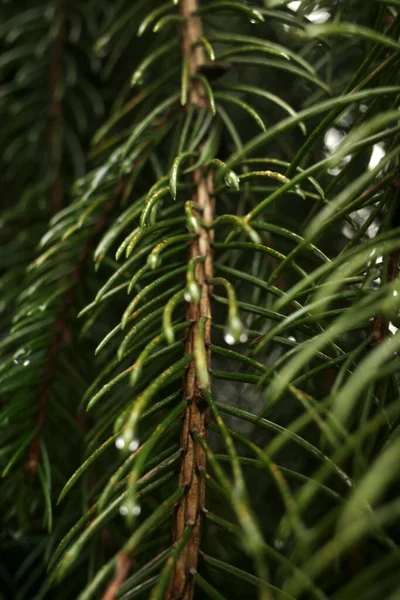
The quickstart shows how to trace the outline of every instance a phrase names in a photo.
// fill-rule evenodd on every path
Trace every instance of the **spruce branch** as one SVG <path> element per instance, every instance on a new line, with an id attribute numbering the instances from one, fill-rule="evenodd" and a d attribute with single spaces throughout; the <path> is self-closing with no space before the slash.
<path id="1" fill-rule="evenodd" d="M 50 215 L 54 216 L 62 208 L 64 192 L 63 188 L 64 184 L 61 168 L 62 162 L 62 149 L 63 105 L 61 97 L 61 88 L 64 75 L 63 70 L 65 31 L 65 14 L 68 0 L 59 0 L 56 9 L 54 18 L 58 26 L 57 31 L 49 52 L 50 59 L 49 70 L 49 106 L 48 110 L 49 126 L 48 134 L 49 142 L 49 153 L 53 167 L 50 173 L 52 179 L 49 190 Z"/>
<path id="2" fill-rule="evenodd" d="M 178 558 L 166 595 L 170 600 L 189 600 L 193 597 L 194 585 L 194 577 L 196 573 L 200 546 L 201 529 L 205 498 L 205 483 L 206 457 L 204 451 L 192 435 L 195 430 L 206 440 L 209 415 L 209 409 L 202 396 L 202 387 L 195 361 L 192 361 L 186 370 L 184 378 L 184 395 L 187 405 L 185 409 L 181 439 L 182 460 L 179 477 L 179 486 L 185 489 L 185 493 L 180 500 L 174 521 L 173 542 L 178 545 L 188 526 L 192 528 L 189 537 Z M 201 289 L 200 301 L 196 302 L 191 299 L 187 309 L 187 320 L 191 323 L 186 333 L 185 354 L 189 355 L 195 352 L 195 339 L 199 334 L 200 320 L 205 318 L 204 333 L 204 343 L 206 351 L 206 369 L 210 369 L 211 349 L 211 326 L 210 281 L 213 276 L 213 259 L 212 248 L 213 232 L 207 227 L 214 221 L 214 208 L 212 196 L 212 178 L 210 174 L 206 175 L 201 168 L 193 173 L 193 192 L 192 199 L 194 211 L 202 215 L 202 223 L 195 238 L 189 245 L 189 261 L 197 261 L 194 269 L 195 281 Z M 200 40 L 204 37 L 200 18 L 194 14 L 199 6 L 197 0 L 180 0 L 180 14 L 185 19 L 181 27 L 181 36 L 182 50 L 189 72 L 188 106 L 194 106 L 200 109 L 207 106 L 200 80 L 194 78 L 206 61 L 206 56 Z"/>
<path id="3" fill-rule="evenodd" d="M 38 406 L 35 421 L 35 434 L 29 446 L 27 459 L 24 465 L 25 474 L 33 477 L 37 472 L 40 456 L 40 449 L 48 403 L 54 381 L 55 369 L 55 363 L 58 353 L 62 352 L 62 344 L 71 342 L 71 334 L 69 328 L 69 322 L 71 318 L 71 308 L 75 304 L 78 287 L 82 282 L 89 257 L 91 257 L 94 246 L 100 234 L 104 231 L 108 224 L 113 210 L 123 194 L 127 185 L 127 179 L 123 178 L 117 185 L 111 200 L 107 203 L 104 211 L 99 215 L 90 235 L 81 249 L 73 271 L 66 279 L 66 290 L 60 301 L 60 307 L 52 328 L 53 331 L 47 347 L 45 364 L 42 371 L 38 399 Z M 78 424 L 80 417 L 78 414 Z"/>
<path id="4" fill-rule="evenodd" d="M 314 600 L 391 597 L 397 592 L 399 503 L 396 466 L 399 460 L 399 254 L 398 167 L 400 140 L 398 79 L 400 15 L 394 0 L 367 3 L 267 0 L 260 2 L 181 0 L 95 0 L 38 0 L 37 7 L 25 2 L 0 2 L 3 23 L 0 27 L 0 109 L 4 118 L 1 181 L 12 183 L 0 235 L 7 251 L 0 258 L 0 394 L 2 526 L 0 536 L 0 582 L 8 597 L 69 600 L 114 600 L 145 596 L 153 600 L 308 598 Z M 108 114 L 92 140 L 87 174 L 85 150 L 103 103 Z"/>

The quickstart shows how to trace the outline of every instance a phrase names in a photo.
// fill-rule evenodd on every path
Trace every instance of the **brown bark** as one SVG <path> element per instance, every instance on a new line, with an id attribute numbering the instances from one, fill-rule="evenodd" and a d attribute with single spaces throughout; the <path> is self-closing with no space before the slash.
<path id="1" fill-rule="evenodd" d="M 181 438 L 181 446 L 182 458 L 179 477 L 179 486 L 185 488 L 185 493 L 178 506 L 175 518 L 173 536 L 174 544 L 179 541 L 187 524 L 192 527 L 191 535 L 177 562 L 166 596 L 170 600 L 189 600 L 193 599 L 194 578 L 197 568 L 202 519 L 205 497 L 205 480 L 203 476 L 206 466 L 206 457 L 202 447 L 191 437 L 194 430 L 206 439 L 209 416 L 209 410 L 202 397 L 194 361 L 192 361 L 184 376 L 184 394 L 187 401 L 184 417 Z M 205 261 L 196 265 L 196 280 L 202 288 L 200 304 L 188 303 L 187 318 L 191 323 L 186 335 L 185 353 L 193 353 L 195 335 L 201 317 L 206 317 L 205 340 L 209 365 L 210 360 L 211 326 L 211 311 L 208 281 L 213 277 L 212 232 L 202 227 L 198 237 L 192 241 L 189 252 L 189 259 L 200 256 L 205 257 Z M 183 52 L 188 61 L 189 74 L 194 75 L 205 62 L 204 52 L 201 46 L 193 47 L 194 43 L 202 36 L 202 26 L 199 18 L 191 15 L 197 8 L 197 0 L 181 0 L 180 8 L 181 14 L 186 19 L 182 27 L 182 44 Z M 193 199 L 202 209 L 202 217 L 205 224 L 209 224 L 213 221 L 214 208 L 211 194 L 212 179 L 199 170 L 194 173 L 194 188 Z M 202 107 L 207 106 L 200 83 L 191 79 L 189 93 L 189 103 Z"/>
<path id="2" fill-rule="evenodd" d="M 55 18 L 58 22 L 58 29 L 54 40 L 50 50 L 49 81 L 49 155 L 50 163 L 53 167 L 52 179 L 49 190 L 49 205 L 51 214 L 54 215 L 62 208 L 64 195 L 62 174 L 60 168 L 62 160 L 61 154 L 62 150 L 61 130 L 62 126 L 62 104 L 60 94 L 60 89 L 63 70 L 63 61 L 65 34 L 65 13 L 67 0 L 59 0 L 56 11 Z"/>

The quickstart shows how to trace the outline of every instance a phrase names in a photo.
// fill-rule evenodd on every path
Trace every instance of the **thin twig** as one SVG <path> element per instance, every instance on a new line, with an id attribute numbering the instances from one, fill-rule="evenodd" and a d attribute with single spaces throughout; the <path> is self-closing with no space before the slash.
<path id="1" fill-rule="evenodd" d="M 124 582 L 129 572 L 132 562 L 127 553 L 125 552 L 119 552 L 117 556 L 116 563 L 115 577 L 110 583 L 101 600 L 114 600 L 122 583 Z"/>

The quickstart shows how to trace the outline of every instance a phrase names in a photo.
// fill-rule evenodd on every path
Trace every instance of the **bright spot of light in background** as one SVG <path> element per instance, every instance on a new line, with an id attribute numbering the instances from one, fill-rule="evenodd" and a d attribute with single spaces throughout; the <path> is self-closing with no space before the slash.
<path id="1" fill-rule="evenodd" d="M 377 202 L 371 206 L 364 207 L 355 211 L 350 214 L 351 219 L 355 222 L 357 226 L 361 227 L 370 216 L 373 210 L 377 206 Z M 375 237 L 379 230 L 380 224 L 378 220 L 374 219 L 366 230 L 365 235 L 370 238 Z M 349 239 L 353 238 L 355 231 L 346 221 L 342 228 L 342 232 L 345 237 Z M 376 253 L 376 249 L 373 249 L 370 254 L 372 261 L 367 262 L 369 267 L 373 263 L 381 263 L 383 259 L 381 256 L 376 259 L 372 259 Z"/>
<path id="2" fill-rule="evenodd" d="M 396 326 L 395 327 L 391 321 L 388 326 L 389 330 L 392 334 L 395 334 L 398 330 L 398 328 Z"/>
<path id="3" fill-rule="evenodd" d="M 316 9 L 309 13 L 305 13 L 304 15 L 307 19 L 313 23 L 323 23 L 330 19 L 330 13 L 326 10 L 320 9 Z M 287 7 L 294 12 L 297 12 L 302 2 L 297 0 L 296 1 L 292 1 L 287 4 Z"/>
<path id="4" fill-rule="evenodd" d="M 326 157 L 334 153 L 334 152 L 345 137 L 345 134 L 335 127 L 330 127 L 327 131 L 324 137 L 325 151 Z M 352 156 L 346 156 L 341 160 L 341 164 L 334 167 L 328 169 L 328 172 L 332 175 L 338 175 L 342 169 L 344 165 L 348 163 L 351 157 Z"/>
<path id="5" fill-rule="evenodd" d="M 378 233 L 379 229 L 379 223 L 378 221 L 374 221 L 368 228 L 366 231 L 366 235 L 370 238 L 371 238 L 375 237 Z"/>
<path id="6" fill-rule="evenodd" d="M 314 23 L 324 23 L 329 20 L 330 16 L 329 12 L 325 10 L 316 10 L 310 13 L 311 14 L 306 15 L 309 20 Z"/>
<path id="7" fill-rule="evenodd" d="M 371 170 L 375 168 L 379 163 L 386 153 L 383 144 L 375 144 L 372 149 L 372 152 L 368 166 L 368 169 Z"/>
<path id="8" fill-rule="evenodd" d="M 327 131 L 324 137 L 324 143 L 327 150 L 330 153 L 334 152 L 341 142 L 345 136 L 341 131 L 334 127 L 330 127 Z"/>

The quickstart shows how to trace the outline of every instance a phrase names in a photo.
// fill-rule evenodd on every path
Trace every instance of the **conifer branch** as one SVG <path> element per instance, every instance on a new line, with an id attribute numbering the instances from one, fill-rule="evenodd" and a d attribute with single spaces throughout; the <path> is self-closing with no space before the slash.
<path id="1" fill-rule="evenodd" d="M 191 361 L 184 377 L 184 394 L 187 404 L 184 415 L 181 442 L 182 459 L 179 478 L 179 486 L 185 488 L 185 494 L 180 500 L 175 519 L 173 537 L 175 545 L 179 542 L 187 526 L 192 527 L 192 532 L 186 545 L 179 557 L 167 593 L 167 598 L 174 600 L 182 599 L 189 600 L 193 597 L 194 578 L 197 568 L 201 531 L 201 524 L 205 498 L 205 483 L 204 474 L 206 467 L 205 452 L 191 435 L 196 431 L 206 440 L 209 417 L 209 410 L 202 397 L 200 383 L 195 361 Z M 205 227 L 200 228 L 198 236 L 190 245 L 189 260 L 204 256 L 204 261 L 198 261 L 195 268 L 195 278 L 202 290 L 200 302 L 188 302 L 187 319 L 191 324 L 186 334 L 185 355 L 194 353 L 195 340 L 202 316 L 205 320 L 204 338 L 208 370 L 210 366 L 211 327 L 211 313 L 209 281 L 213 277 L 212 232 L 206 228 L 214 220 L 214 209 L 212 197 L 212 180 L 210 175 L 205 176 L 200 168 L 193 175 L 194 189 L 192 198 L 201 212 Z M 191 78 L 189 85 L 189 103 L 200 108 L 207 105 L 199 81 L 192 78 L 205 62 L 204 48 L 196 43 L 202 38 L 202 26 L 199 17 L 192 15 L 198 8 L 197 0 L 182 0 L 180 4 L 180 13 L 185 20 L 182 26 L 182 48 Z"/>
<path id="2" fill-rule="evenodd" d="M 49 150 L 50 160 L 53 164 L 54 172 L 51 173 L 52 177 L 49 192 L 49 197 L 50 211 L 52 215 L 56 214 L 63 206 L 63 180 L 61 170 L 62 158 L 61 154 L 62 150 L 62 142 L 61 144 L 63 110 L 60 89 L 61 80 L 63 68 L 63 62 L 65 31 L 65 15 L 67 0 L 59 0 L 55 14 L 55 18 L 58 23 L 58 29 L 53 43 L 49 52 L 50 59 L 49 72 Z"/>
<path id="3" fill-rule="evenodd" d="M 77 260 L 76 267 L 69 277 L 70 286 L 62 299 L 59 314 L 54 324 L 53 333 L 47 348 L 46 363 L 43 369 L 38 401 L 38 408 L 35 423 L 37 431 L 30 444 L 28 452 L 28 457 L 24 465 L 24 470 L 27 475 L 33 476 L 37 473 L 40 455 L 40 446 L 46 417 L 47 407 L 52 386 L 57 355 L 63 344 L 71 342 L 71 336 L 68 325 L 71 308 L 77 292 L 77 287 L 82 279 L 87 261 L 90 256 L 99 234 L 103 232 L 109 222 L 110 214 L 114 206 L 124 191 L 127 180 L 121 180 L 115 190 L 114 194 L 105 211 L 99 218 L 91 236 L 83 247 Z"/>
<path id="4" fill-rule="evenodd" d="M 399 57 L 400 10 L 389 0 L 366 12 L 357 0 L 348 0 L 345 10 L 320 2 L 188 0 L 127 1 L 40 0 L 36 3 L 2 2 L 0 110 L 4 117 L 1 179 L 12 187 L 0 225 L 5 251 L 0 258 L 0 457 L 2 512 L 0 578 L 6 597 L 105 600 L 145 596 L 152 600 L 230 599 L 391 597 L 397 589 L 399 502 L 395 467 L 399 461 L 400 253 L 398 195 L 399 122 L 397 73 Z M 99 124 L 88 154 L 86 145 Z"/>

